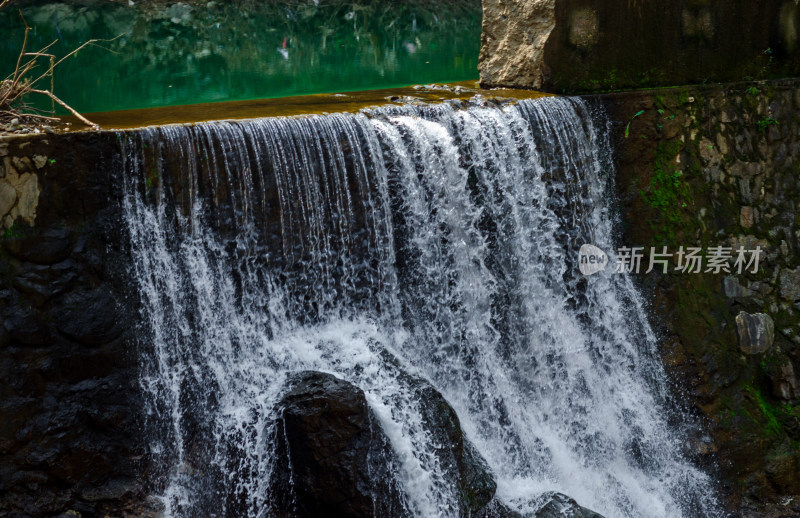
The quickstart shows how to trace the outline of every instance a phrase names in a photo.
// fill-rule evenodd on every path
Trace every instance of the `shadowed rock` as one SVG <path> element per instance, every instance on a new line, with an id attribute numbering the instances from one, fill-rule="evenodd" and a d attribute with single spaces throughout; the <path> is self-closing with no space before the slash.
<path id="1" fill-rule="evenodd" d="M 290 380 L 290 389 L 278 404 L 278 420 L 275 433 L 277 460 L 272 492 L 278 502 L 279 512 L 298 517 L 342 516 L 346 517 L 389 516 L 405 516 L 401 493 L 393 476 L 395 459 L 387 438 L 367 404 L 364 394 L 359 388 L 332 375 L 316 372 L 301 372 Z"/>
<path id="2" fill-rule="evenodd" d="M 278 420 L 274 431 L 277 461 L 271 492 L 278 503 L 279 511 L 300 517 L 337 516 L 360 517 L 400 517 L 408 515 L 402 493 L 395 478 L 400 468 L 388 439 L 367 404 L 364 393 L 357 387 L 332 375 L 316 372 L 301 372 L 290 379 L 289 390 L 277 406 Z M 474 516 L 492 500 L 496 485 L 486 464 L 475 449 L 463 436 L 457 415 L 441 394 L 424 381 L 409 376 L 421 405 L 423 422 L 446 478 L 456 484 L 459 498 L 459 516 Z"/>

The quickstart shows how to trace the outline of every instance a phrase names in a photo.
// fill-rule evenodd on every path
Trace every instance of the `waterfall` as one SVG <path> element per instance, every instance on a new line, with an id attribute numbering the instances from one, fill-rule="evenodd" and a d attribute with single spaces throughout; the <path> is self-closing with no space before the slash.
<path id="1" fill-rule="evenodd" d="M 613 175 L 603 115 L 579 99 L 547 98 L 497 105 L 478 97 L 469 102 L 381 107 L 357 113 L 148 128 L 123 135 L 126 175 L 124 207 L 131 242 L 132 272 L 141 301 L 142 385 L 148 400 L 147 426 L 169 516 L 275 516 L 271 491 L 274 408 L 289 374 L 305 369 L 332 373 L 363 389 L 399 460 L 393 471 L 409 514 L 420 517 L 457 516 L 456 495 L 421 425 L 420 407 L 402 374 L 409 371 L 430 381 L 457 411 L 464 432 L 485 458 L 498 482 L 497 498 L 520 513 L 535 513 L 538 494 L 555 490 L 608 517 L 720 517 L 710 478 L 684 458 L 681 433 L 669 419 L 670 395 L 639 295 L 628 276 L 610 271 L 586 278 L 577 271 L 577 248 L 588 242 L 612 254 L 615 244 L 611 197 Z"/>

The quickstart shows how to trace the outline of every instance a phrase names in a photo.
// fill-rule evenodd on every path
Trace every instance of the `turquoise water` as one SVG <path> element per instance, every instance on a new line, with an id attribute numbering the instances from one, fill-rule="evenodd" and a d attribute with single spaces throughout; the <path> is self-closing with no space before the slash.
<path id="1" fill-rule="evenodd" d="M 458 81 L 477 78 L 481 14 L 479 1 L 448 3 L 371 2 L 366 4 L 308 0 L 255 5 L 245 8 L 214 2 L 191 4 L 151 5 L 147 7 L 106 4 L 85 6 L 50 3 L 24 7 L 21 11 L 31 29 L 28 50 L 33 52 L 57 39 L 51 51 L 60 57 L 91 39 L 109 39 L 82 50 L 56 68 L 55 94 L 81 112 L 91 112 L 382 88 L 433 82 Z M 0 15 L 0 76 L 13 72 L 25 28 L 16 10 L 7 8 Z"/>

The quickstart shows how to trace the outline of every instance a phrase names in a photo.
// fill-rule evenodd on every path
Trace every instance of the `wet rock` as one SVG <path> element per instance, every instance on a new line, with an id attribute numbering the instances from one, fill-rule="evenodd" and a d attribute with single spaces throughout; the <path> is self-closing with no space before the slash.
<path id="1" fill-rule="evenodd" d="M 604 518 L 599 514 L 594 512 L 581 506 L 573 499 L 563 494 L 555 492 L 551 492 L 543 495 L 536 500 L 542 505 L 534 517 L 539 518 Z"/>
<path id="2" fill-rule="evenodd" d="M 783 491 L 796 491 L 798 486 L 797 481 L 797 473 L 800 472 L 800 459 L 795 455 L 790 441 L 786 440 L 784 443 L 774 450 L 767 456 L 766 461 L 765 472 L 770 481 Z"/>
<path id="3" fill-rule="evenodd" d="M 772 345 L 774 341 L 774 323 L 772 319 L 769 315 L 763 313 L 751 314 L 744 312 L 740 312 L 735 318 L 739 337 L 740 349 L 746 354 L 760 354 L 768 350 Z"/>
<path id="4" fill-rule="evenodd" d="M 81 492 L 82 498 L 90 502 L 95 502 L 105 500 L 121 500 L 125 498 L 129 498 L 141 489 L 140 485 L 135 481 L 126 479 L 114 479 L 100 486 L 86 489 Z"/>
<path id="5" fill-rule="evenodd" d="M 521 514 L 513 510 L 495 498 L 486 506 L 477 513 L 472 516 L 475 518 L 525 518 Z"/>
<path id="6" fill-rule="evenodd" d="M 63 228 L 53 228 L 42 231 L 23 229 L 19 231 L 23 236 L 12 239 L 6 240 L 5 247 L 9 254 L 18 259 L 38 264 L 47 265 L 64 261 L 70 254 L 72 244 L 69 231 Z"/>
<path id="7" fill-rule="evenodd" d="M 440 465 L 444 467 L 449 480 L 458 480 L 462 514 L 469 515 L 486 506 L 492 500 L 497 486 L 486 463 L 471 443 L 464 438 L 457 414 L 440 393 L 422 380 L 418 380 L 417 395 L 422 404 L 421 409 L 425 425 L 431 436 Z"/>
<path id="8" fill-rule="evenodd" d="M 393 473 L 397 472 L 397 460 L 379 424 L 367 405 L 363 392 L 351 384 L 331 375 L 314 372 L 305 372 L 294 376 L 290 382 L 291 388 L 278 405 L 279 422 L 276 428 L 284 431 L 284 435 L 277 437 L 279 464 L 286 467 L 285 473 L 291 474 L 291 490 L 288 479 L 278 481 L 274 490 L 281 494 L 295 495 L 294 503 L 301 509 L 299 516 L 371 516 L 405 516 L 402 492 L 397 488 Z M 414 386 L 425 426 L 439 464 L 445 472 L 445 479 L 456 483 L 459 496 L 460 515 L 471 516 L 486 508 L 494 496 L 496 485 L 485 462 L 475 448 L 464 438 L 457 415 L 441 394 L 425 381 L 408 376 L 407 380 Z M 292 503 L 288 498 L 281 506 L 286 507 Z"/>
<path id="9" fill-rule="evenodd" d="M 305 372 L 295 375 L 290 382 L 290 389 L 278 404 L 277 443 L 277 475 L 272 492 L 278 500 L 278 507 L 298 517 L 340 516 L 345 517 L 404 516 L 401 493 L 393 476 L 395 459 L 388 440 L 367 404 L 364 393 L 357 387 L 332 375 L 316 372 Z"/>
<path id="10" fill-rule="evenodd" d="M 59 306 L 52 311 L 59 332 L 74 340 L 87 345 L 100 345 L 110 342 L 120 334 L 122 330 L 118 325 L 119 320 L 115 302 L 103 288 L 90 291 L 75 291 L 64 296 L 60 301 Z"/>
<path id="11" fill-rule="evenodd" d="M 38 346 L 47 345 L 51 343 L 51 336 L 49 330 L 36 313 L 31 309 L 20 306 L 16 306 L 7 315 L 4 324 L 5 329 L 13 340 L 19 344 Z"/>

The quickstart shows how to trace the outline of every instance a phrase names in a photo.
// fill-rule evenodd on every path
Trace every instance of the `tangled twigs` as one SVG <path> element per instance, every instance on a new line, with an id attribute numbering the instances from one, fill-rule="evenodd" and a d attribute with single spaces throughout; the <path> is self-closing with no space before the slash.
<path id="1" fill-rule="evenodd" d="M 27 52 L 28 37 L 31 30 L 20 11 L 20 15 L 25 25 L 25 29 L 22 47 L 14 71 L 0 82 L 0 122 L 7 122 L 16 118 L 33 123 L 41 123 L 60 120 L 58 118 L 42 114 L 41 111 L 26 104 L 25 99 L 31 94 L 41 95 L 49 98 L 53 104 L 53 109 L 57 104 L 67 110 L 81 122 L 87 126 L 96 127 L 96 125 L 81 115 L 53 93 L 53 86 L 54 70 L 60 63 L 74 55 L 85 47 L 94 45 L 101 41 L 113 41 L 92 39 L 81 45 L 57 61 L 54 55 L 48 52 L 57 40 L 44 47 L 36 52 Z M 49 60 L 49 65 L 45 71 L 37 76 L 34 71 L 43 58 Z M 49 78 L 49 89 L 40 86 L 41 82 Z M 0 0 L 0 8 L 7 4 L 11 0 Z"/>

